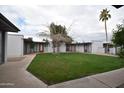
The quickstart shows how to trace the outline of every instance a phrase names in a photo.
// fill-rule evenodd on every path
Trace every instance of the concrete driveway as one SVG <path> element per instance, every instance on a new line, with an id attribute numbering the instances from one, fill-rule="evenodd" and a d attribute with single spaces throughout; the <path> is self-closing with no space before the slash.
<path id="1" fill-rule="evenodd" d="M 47 85 L 28 72 L 26 70 L 27 67 L 35 56 L 35 54 L 30 54 L 32 55 L 27 55 L 25 56 L 21 59 L 16 58 L 12 60 L 11 58 L 10 61 L 4 64 L 0 65 L 0 87 L 13 87 L 22 88 L 20 87 L 25 88 L 29 88 L 27 87 L 36 88 L 47 87 Z"/>

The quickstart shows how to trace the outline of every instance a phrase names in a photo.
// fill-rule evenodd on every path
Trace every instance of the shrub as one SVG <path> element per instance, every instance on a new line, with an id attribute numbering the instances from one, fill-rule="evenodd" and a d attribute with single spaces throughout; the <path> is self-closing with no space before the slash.
<path id="1" fill-rule="evenodd" d="M 120 58 L 124 58 L 124 47 L 122 50 L 121 48 L 118 54 Z"/>

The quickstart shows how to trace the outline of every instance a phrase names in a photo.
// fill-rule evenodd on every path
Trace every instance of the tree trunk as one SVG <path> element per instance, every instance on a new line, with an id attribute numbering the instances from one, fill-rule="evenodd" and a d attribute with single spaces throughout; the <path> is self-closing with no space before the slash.
<path id="1" fill-rule="evenodd" d="M 57 46 L 57 53 L 61 52 L 60 51 L 59 46 L 60 48 L 59 43 L 58 41 Z"/>
<path id="2" fill-rule="evenodd" d="M 106 19 L 105 22 L 105 28 L 106 38 L 106 42 L 108 42 L 108 37 L 107 32 L 107 28 Z"/>
<path id="3" fill-rule="evenodd" d="M 55 53 L 55 47 L 53 45 L 53 53 Z"/>
<path id="4" fill-rule="evenodd" d="M 106 43 L 107 45 L 106 46 L 105 53 L 109 53 L 108 40 L 107 28 L 106 19 L 105 22 L 105 27 L 106 39 Z"/>
<path id="5" fill-rule="evenodd" d="M 53 53 L 55 53 L 55 42 L 52 42 L 53 46 Z"/>

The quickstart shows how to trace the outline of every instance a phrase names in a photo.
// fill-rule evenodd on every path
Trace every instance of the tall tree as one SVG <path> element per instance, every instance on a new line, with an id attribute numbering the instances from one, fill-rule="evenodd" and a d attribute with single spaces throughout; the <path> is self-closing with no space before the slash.
<path id="1" fill-rule="evenodd" d="M 118 53 L 120 57 L 124 57 L 124 24 L 119 24 L 118 26 L 117 24 L 117 29 L 114 29 L 113 32 L 112 40 L 116 47 L 120 47 L 120 51 L 118 51 Z"/>
<path id="2" fill-rule="evenodd" d="M 61 25 L 57 25 L 53 23 L 51 23 L 50 26 L 48 26 L 50 32 L 50 36 L 52 40 L 53 46 L 53 51 L 55 54 L 55 49 L 57 46 L 57 52 L 59 52 L 59 49 L 61 42 L 69 43 L 72 42 L 72 38 L 69 36 L 68 36 L 66 27 Z"/>
<path id="3" fill-rule="evenodd" d="M 107 29 L 107 23 L 106 23 L 109 18 L 111 18 L 111 15 L 108 13 L 111 11 L 106 9 L 108 8 L 104 9 L 101 11 L 100 17 L 99 15 L 100 19 L 99 20 L 103 21 L 105 24 L 105 28 L 106 38 L 106 42 L 108 42 L 108 38 Z M 107 46 L 107 54 L 108 52 L 108 44 Z"/>
<path id="4" fill-rule="evenodd" d="M 116 31 L 114 28 L 113 33 L 112 39 L 113 43 L 117 46 L 121 46 L 120 47 L 124 48 L 124 25 L 120 24 L 118 24 L 117 27 Z"/>

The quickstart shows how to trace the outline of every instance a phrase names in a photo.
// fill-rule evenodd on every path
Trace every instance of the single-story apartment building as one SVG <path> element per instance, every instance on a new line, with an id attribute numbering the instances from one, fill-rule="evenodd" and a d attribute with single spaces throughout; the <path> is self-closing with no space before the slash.
<path id="1" fill-rule="evenodd" d="M 91 41 L 93 42 L 89 42 L 77 43 L 73 43 L 69 44 L 61 43 L 59 50 L 59 52 L 74 52 L 87 53 L 102 54 L 106 53 L 106 44 L 110 45 L 107 47 L 109 47 L 108 52 L 110 54 L 116 54 L 116 49 L 111 43 L 107 43 L 100 41 Z M 42 52 L 50 53 L 51 52 L 52 53 L 53 52 L 52 43 L 53 42 L 48 42 L 50 43 L 45 46 L 44 47 L 44 51 Z M 57 51 L 57 48 L 54 49 Z"/>
<path id="2" fill-rule="evenodd" d="M 1 64 L 7 61 L 7 32 L 16 32 L 21 31 L 13 24 L 4 16 L 0 13 L 0 64 Z"/>
<path id="3" fill-rule="evenodd" d="M 24 36 L 22 35 L 9 34 L 8 37 L 7 57 L 9 58 L 12 57 L 20 57 L 26 54 L 37 53 L 53 53 L 53 48 L 52 41 L 46 42 L 48 43 L 41 41 L 42 42 L 37 41 L 33 41 L 33 38 L 24 38 Z M 67 44 L 63 43 L 62 42 L 59 48 L 59 51 L 60 53 L 73 52 L 87 53 L 102 54 L 106 53 L 106 43 L 105 43 L 101 41 L 94 41 L 90 42 L 76 43 Z M 111 45 L 113 44 L 109 44 L 109 54 L 116 54 L 116 48 Z M 55 48 L 55 51 L 57 51 L 57 48 Z"/>

